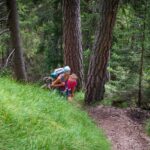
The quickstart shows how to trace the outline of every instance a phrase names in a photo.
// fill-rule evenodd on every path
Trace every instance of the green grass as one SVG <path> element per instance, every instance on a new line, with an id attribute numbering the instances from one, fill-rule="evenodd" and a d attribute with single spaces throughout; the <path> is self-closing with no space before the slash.
<path id="1" fill-rule="evenodd" d="M 110 144 L 107 140 L 102 131 L 98 129 L 85 112 L 81 110 L 74 105 L 66 101 L 64 97 L 60 96 L 55 92 L 44 91 L 38 87 L 31 85 L 25 85 L 19 84 L 12 80 L 5 78 L 0 78 L 0 149 L 3 150 L 106 150 L 110 149 Z"/>
<path id="2" fill-rule="evenodd" d="M 150 135 L 150 118 L 146 123 L 146 131 L 149 137 Z"/>

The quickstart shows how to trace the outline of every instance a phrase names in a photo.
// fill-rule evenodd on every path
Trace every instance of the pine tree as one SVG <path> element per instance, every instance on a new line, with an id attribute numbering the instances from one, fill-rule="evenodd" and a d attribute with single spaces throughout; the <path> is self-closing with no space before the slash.
<path id="1" fill-rule="evenodd" d="M 94 45 L 93 50 L 90 61 L 87 84 L 86 83 L 85 101 L 88 105 L 89 104 L 95 101 L 102 100 L 104 96 L 104 87 L 106 80 L 107 68 L 109 56 L 109 52 L 111 45 L 112 36 L 112 32 L 116 18 L 116 16 L 119 0 L 112 0 L 108 1 L 102 0 L 101 7 L 101 17 L 99 26 L 96 37 Z"/>
<path id="2" fill-rule="evenodd" d="M 11 34 L 12 44 L 12 48 L 15 50 L 14 55 L 14 69 L 15 75 L 17 80 L 23 81 L 27 80 L 25 69 L 24 59 L 23 56 L 23 52 L 22 47 L 20 34 L 19 27 L 19 19 L 18 15 L 17 8 L 16 0 L 7 0 L 8 10 L 10 12 L 9 19 L 9 26 Z"/>
<path id="3" fill-rule="evenodd" d="M 63 10 L 64 18 L 63 31 L 64 55 L 64 59 L 65 65 L 69 65 L 70 66 L 73 73 L 76 73 L 79 79 L 79 83 L 78 87 L 81 88 L 83 85 L 83 63 L 82 52 L 81 35 L 81 31 L 80 12 L 80 0 L 64 0 L 63 3 Z"/>

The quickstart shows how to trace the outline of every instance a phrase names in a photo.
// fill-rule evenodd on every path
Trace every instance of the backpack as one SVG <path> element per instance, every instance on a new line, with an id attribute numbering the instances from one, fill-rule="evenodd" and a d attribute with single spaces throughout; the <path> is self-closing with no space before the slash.
<path id="1" fill-rule="evenodd" d="M 56 79 L 59 75 L 69 71 L 70 73 L 71 70 L 69 66 L 66 66 L 62 68 L 55 69 L 54 72 L 51 73 L 50 76 L 52 79 Z"/>
<path id="2" fill-rule="evenodd" d="M 64 73 L 64 68 L 57 68 L 59 69 L 55 69 L 50 75 L 51 78 L 56 79 L 59 75 Z"/>

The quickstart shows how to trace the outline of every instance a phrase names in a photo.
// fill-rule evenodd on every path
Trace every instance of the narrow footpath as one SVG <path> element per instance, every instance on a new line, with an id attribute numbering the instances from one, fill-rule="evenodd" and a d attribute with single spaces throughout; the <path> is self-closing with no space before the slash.
<path id="1" fill-rule="evenodd" d="M 147 118 L 150 118 L 150 114 L 149 112 L 137 109 L 122 109 L 111 107 L 102 106 L 99 106 L 95 107 L 89 107 L 88 110 L 89 115 L 92 117 L 99 127 L 103 128 L 103 129 L 108 138 L 112 143 L 112 150 L 150 150 L 150 137 L 147 136 L 144 132 L 144 123 Z"/>

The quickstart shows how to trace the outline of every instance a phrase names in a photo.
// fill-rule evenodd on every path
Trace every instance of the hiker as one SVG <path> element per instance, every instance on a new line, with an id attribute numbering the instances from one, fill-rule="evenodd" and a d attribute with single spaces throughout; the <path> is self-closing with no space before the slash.
<path id="1" fill-rule="evenodd" d="M 72 101 L 74 96 L 75 87 L 77 86 L 77 78 L 78 78 L 76 74 L 74 74 L 74 73 L 70 75 L 71 70 L 69 66 L 66 66 L 62 68 L 55 69 L 53 73 L 50 74 L 50 76 L 52 79 L 53 80 L 51 84 L 49 84 L 49 88 L 55 88 L 59 90 L 59 91 L 67 96 L 68 101 Z"/>
<path id="2" fill-rule="evenodd" d="M 64 74 L 66 72 L 71 70 L 69 66 L 65 66 L 65 67 L 55 69 L 52 73 L 49 73 L 51 74 L 47 77 L 45 77 L 43 78 L 44 84 L 40 87 L 43 88 L 47 88 L 51 89 L 52 86 L 51 85 L 53 81 L 55 81 L 60 74 Z"/>
<path id="3" fill-rule="evenodd" d="M 71 70 L 69 66 L 65 66 L 62 71 L 59 67 L 58 70 L 59 68 L 62 72 L 63 70 L 63 73 L 59 74 L 57 78 L 51 83 L 50 87 L 59 89 L 59 90 L 63 92 L 63 90 L 64 92 L 66 88 L 66 84 L 70 74 Z M 55 74 L 57 70 L 55 70 L 54 73 L 50 74 L 53 75 Z"/>
<path id="4" fill-rule="evenodd" d="M 68 101 L 72 101 L 74 96 L 75 89 L 77 85 L 77 79 L 78 79 L 77 75 L 73 73 L 73 74 L 70 75 L 67 81 L 66 88 L 66 93 Z"/>

